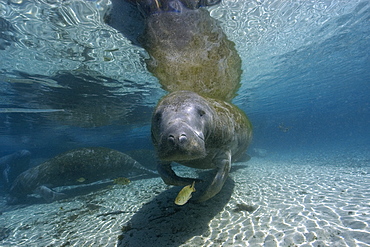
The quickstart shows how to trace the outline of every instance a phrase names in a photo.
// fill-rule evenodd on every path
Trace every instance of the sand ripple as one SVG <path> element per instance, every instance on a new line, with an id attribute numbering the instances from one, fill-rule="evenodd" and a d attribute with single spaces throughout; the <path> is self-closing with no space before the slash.
<path id="1" fill-rule="evenodd" d="M 0 217 L 1 246 L 153 246 L 268 246 L 370 246 L 370 164 L 368 160 L 311 158 L 294 157 L 288 158 L 265 157 L 252 159 L 246 163 L 235 164 L 223 191 L 210 201 L 201 204 L 189 203 L 181 207 L 172 203 L 180 188 L 167 186 L 158 178 L 134 181 L 126 186 L 110 186 L 92 193 L 49 204 L 36 204 L 12 210 L 4 211 Z M 192 171 L 179 167 L 178 172 L 192 174 Z"/>

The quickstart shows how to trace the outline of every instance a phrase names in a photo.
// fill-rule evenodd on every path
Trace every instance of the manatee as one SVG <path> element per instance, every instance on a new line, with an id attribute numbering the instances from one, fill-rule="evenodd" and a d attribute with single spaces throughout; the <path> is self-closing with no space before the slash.
<path id="1" fill-rule="evenodd" d="M 148 1 L 136 1 L 146 10 L 147 14 L 145 21 L 145 29 L 143 34 L 139 41 L 148 53 L 150 58 L 146 60 L 147 68 L 159 81 L 163 89 L 170 92 L 182 90 L 194 91 L 202 96 L 210 97 L 226 101 L 230 101 L 235 95 L 240 86 L 241 66 L 241 60 L 235 48 L 235 44 L 229 40 L 216 20 L 212 18 L 207 10 L 199 7 L 217 4 L 220 1 L 198 1 L 190 0 L 186 1 L 174 0 L 156 1 L 150 0 Z"/>
<path id="2" fill-rule="evenodd" d="M 64 194 L 55 192 L 51 188 L 55 187 L 81 184 L 81 177 L 87 184 L 105 179 L 110 179 L 124 176 L 134 169 L 140 170 L 146 173 L 157 174 L 157 171 L 152 171 L 144 167 L 129 156 L 119 151 L 101 147 L 92 147 L 90 148 L 82 148 L 76 149 L 60 154 L 53 158 L 39 165 L 29 169 L 20 174 L 15 180 L 10 190 L 8 203 L 16 203 L 27 198 L 27 194 L 38 193 L 48 202 L 64 198 Z"/>
<path id="3" fill-rule="evenodd" d="M 186 166 L 202 169 L 216 169 L 217 173 L 202 194 L 198 197 L 198 201 L 205 201 L 211 198 L 219 192 L 227 179 L 231 163 L 236 160 L 244 154 L 252 138 L 252 126 L 245 114 L 237 107 L 229 102 L 235 97 L 240 85 L 241 71 L 241 60 L 235 48 L 235 44 L 227 38 L 218 22 L 212 18 L 207 10 L 200 7 L 218 4 L 220 0 L 129 0 L 138 4 L 145 18 L 145 28 L 138 40 L 142 46 L 148 53 L 150 58 L 146 60 L 147 68 L 159 81 L 163 89 L 171 93 L 160 100 L 153 113 L 151 126 L 152 140 L 160 161 L 157 167 L 158 171 L 165 183 L 173 185 L 183 186 L 191 184 L 195 179 L 178 177 L 171 168 L 171 162 L 176 162 Z"/>
<path id="4" fill-rule="evenodd" d="M 1 183 L 7 191 L 10 187 L 12 183 L 18 175 L 29 168 L 30 158 L 31 153 L 27 150 L 21 150 L 11 154 L 7 155 L 0 158 L 0 161 Z"/>
<path id="5" fill-rule="evenodd" d="M 185 178 L 177 176 L 171 167 L 171 163 L 175 162 L 189 167 L 201 169 L 216 169 L 217 173 L 202 195 L 199 196 L 198 201 L 204 201 L 209 199 L 218 193 L 222 188 L 227 178 L 230 169 L 231 163 L 241 157 L 245 152 L 252 139 L 252 126 L 245 113 L 236 106 L 225 101 L 211 98 L 203 97 L 194 92 L 188 91 L 177 91 L 169 94 L 159 101 L 152 116 L 152 123 L 151 128 L 152 140 L 157 152 L 160 161 L 157 168 L 159 173 L 166 184 L 184 186 L 192 183 L 194 178 Z"/>

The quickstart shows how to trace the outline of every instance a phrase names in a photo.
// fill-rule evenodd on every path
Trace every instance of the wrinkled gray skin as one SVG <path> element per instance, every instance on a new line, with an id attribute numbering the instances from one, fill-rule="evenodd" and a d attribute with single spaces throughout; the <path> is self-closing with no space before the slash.
<path id="1" fill-rule="evenodd" d="M 158 104 L 153 114 L 152 121 L 152 139 L 157 151 L 158 156 L 161 162 L 158 165 L 158 171 L 165 183 L 173 185 L 184 186 L 192 183 L 193 178 L 183 178 L 176 175 L 171 167 L 171 162 L 175 162 L 190 167 L 202 169 L 217 169 L 217 173 L 203 194 L 198 199 L 198 201 L 205 201 L 211 198 L 221 190 L 227 178 L 230 169 L 231 163 L 243 155 L 247 148 L 252 138 L 252 128 L 251 124 L 244 113 L 237 107 L 229 103 L 222 101 L 209 98 L 204 98 L 193 92 L 187 91 L 176 91 L 164 97 Z"/>
<path id="2" fill-rule="evenodd" d="M 106 179 L 111 179 L 123 176 L 127 176 L 130 171 L 139 170 L 148 174 L 157 174 L 157 172 L 149 170 L 133 159 L 129 156 L 116 150 L 100 147 L 93 147 L 91 148 L 80 148 L 65 152 L 35 167 L 29 169 L 19 175 L 15 180 L 9 192 L 8 204 L 13 204 L 23 202 L 29 194 L 36 193 L 42 196 L 48 202 L 64 198 L 65 194 L 56 192 L 51 189 L 54 187 L 65 186 L 83 184 L 77 180 L 81 178 L 85 179 L 84 183 L 90 183 Z"/>
<path id="3" fill-rule="evenodd" d="M 30 158 L 31 153 L 27 150 L 21 150 L 11 154 L 7 155 L 0 158 L 0 167 L 1 177 L 0 184 L 4 185 L 5 190 L 9 190 L 10 187 L 12 183 L 18 175 L 29 168 Z"/>

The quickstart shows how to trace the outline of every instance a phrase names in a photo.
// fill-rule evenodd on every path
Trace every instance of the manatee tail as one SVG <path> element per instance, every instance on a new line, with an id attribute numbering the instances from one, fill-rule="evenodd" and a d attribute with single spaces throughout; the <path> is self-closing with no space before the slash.
<path id="1" fill-rule="evenodd" d="M 56 192 L 49 188 L 43 185 L 38 187 L 33 192 L 41 196 L 45 201 L 49 203 L 55 201 L 66 198 L 67 195 L 63 193 L 60 193 Z M 27 201 L 27 196 L 24 194 L 15 196 L 10 194 L 7 198 L 7 203 L 8 205 L 12 205 L 22 203 L 26 203 Z"/>

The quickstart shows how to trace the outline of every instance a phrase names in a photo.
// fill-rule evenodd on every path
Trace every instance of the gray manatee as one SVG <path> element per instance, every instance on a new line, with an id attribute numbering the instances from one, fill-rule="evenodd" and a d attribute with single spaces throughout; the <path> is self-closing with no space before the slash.
<path id="1" fill-rule="evenodd" d="M 191 184 L 194 180 L 190 178 L 181 178 L 174 173 L 171 167 L 171 162 L 176 162 L 189 167 L 204 169 L 216 169 L 217 173 L 203 193 L 198 197 L 198 201 L 205 201 L 217 194 L 222 188 L 227 178 L 232 162 L 244 154 L 252 138 L 252 126 L 245 114 L 233 104 L 229 103 L 235 96 L 240 86 L 241 68 L 241 60 L 235 48 L 235 44 L 227 38 L 218 22 L 210 16 L 208 11 L 199 7 L 219 4 L 219 0 L 131 0 L 138 4 L 145 16 L 145 29 L 139 41 L 151 57 L 146 62 L 148 70 L 158 79 L 163 89 L 170 92 L 158 104 L 154 111 L 152 119 L 152 138 L 160 162 L 157 169 L 165 183 L 182 186 Z"/>
<path id="2" fill-rule="evenodd" d="M 90 148 L 81 148 L 65 152 L 39 165 L 29 169 L 19 175 L 15 180 L 9 192 L 10 197 L 7 203 L 16 203 L 25 199 L 29 194 L 38 193 L 47 201 L 57 200 L 64 197 L 64 194 L 54 192 L 51 188 L 55 187 L 81 184 L 81 177 L 86 183 L 90 183 L 105 179 L 110 179 L 128 175 L 128 173 L 134 169 L 140 170 L 146 173 L 157 174 L 157 171 L 152 171 L 144 167 L 129 156 L 119 151 L 101 147 L 92 147 Z"/>
<path id="3" fill-rule="evenodd" d="M 29 168 L 30 158 L 31 153 L 27 150 L 21 150 L 14 153 L 4 156 L 0 158 L 0 167 L 1 177 L 0 184 L 4 185 L 5 191 L 9 189 L 12 183 L 18 175 Z"/>
<path id="4" fill-rule="evenodd" d="M 152 139 L 157 151 L 159 158 L 161 161 L 158 165 L 158 171 L 165 183 L 169 184 L 182 186 L 190 184 L 195 179 L 189 178 L 183 178 L 176 175 L 171 167 L 171 162 L 173 161 L 186 166 L 201 169 L 217 169 L 217 173 L 203 195 L 199 197 L 198 201 L 205 201 L 217 194 L 222 188 L 227 178 L 230 169 L 231 163 L 241 157 L 245 152 L 252 139 L 252 126 L 244 112 L 234 105 L 221 100 L 203 97 L 193 92 L 187 91 L 176 91 L 164 97 L 158 104 L 153 114 L 151 131 L 152 133 Z"/>

